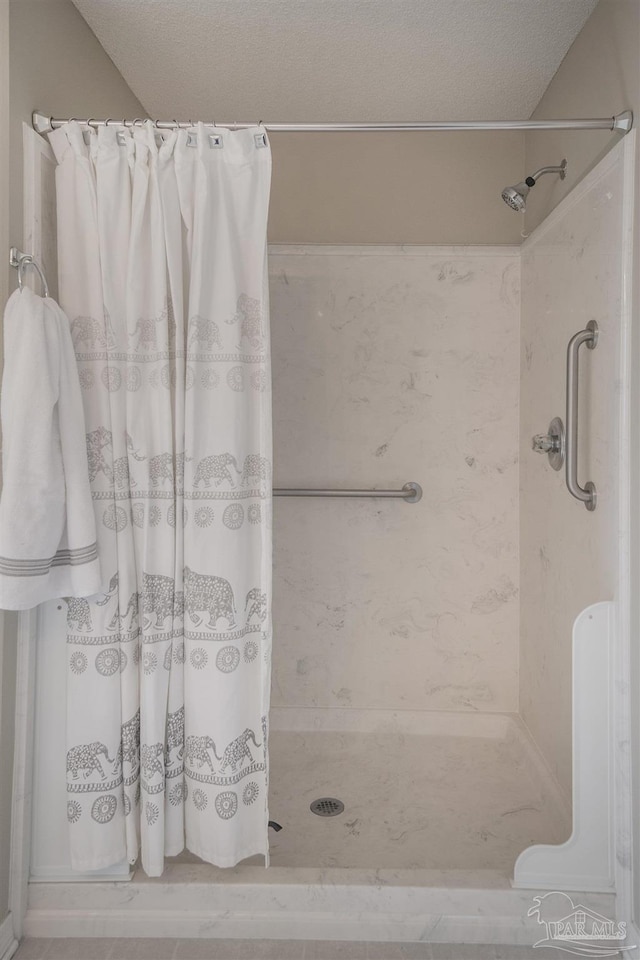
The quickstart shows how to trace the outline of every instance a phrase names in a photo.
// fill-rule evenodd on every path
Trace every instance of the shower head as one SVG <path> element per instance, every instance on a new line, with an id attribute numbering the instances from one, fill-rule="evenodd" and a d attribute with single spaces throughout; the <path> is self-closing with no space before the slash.
<path id="1" fill-rule="evenodd" d="M 520 211 L 524 211 L 526 207 L 525 201 L 531 187 L 535 185 L 535 181 L 532 177 L 528 177 L 526 181 L 523 181 L 513 186 L 506 187 L 502 192 L 502 198 L 513 210 Z"/>
<path id="2" fill-rule="evenodd" d="M 561 180 L 565 179 L 567 162 L 565 158 L 560 165 L 543 167 L 524 180 L 513 186 L 506 187 L 502 192 L 502 199 L 514 210 L 520 212 L 524 212 L 526 208 L 526 199 L 530 190 L 536 183 L 540 176 L 547 173 L 557 173 Z"/>

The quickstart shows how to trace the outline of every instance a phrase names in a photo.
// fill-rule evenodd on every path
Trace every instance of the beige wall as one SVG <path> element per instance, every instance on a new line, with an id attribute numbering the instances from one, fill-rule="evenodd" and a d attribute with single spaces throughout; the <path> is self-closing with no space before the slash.
<path id="1" fill-rule="evenodd" d="M 499 198 L 503 187 L 520 179 L 524 170 L 524 135 L 519 132 L 398 133 L 383 134 L 365 133 L 273 133 L 271 137 L 274 165 L 268 239 L 273 243 L 388 244 L 519 244 L 522 222 Z"/>
<path id="2" fill-rule="evenodd" d="M 8 285 L 16 285 L 15 273 L 5 266 L 8 244 L 22 245 L 22 121 L 29 122 L 33 108 L 65 116 L 85 114 L 123 116 L 141 116 L 142 108 L 70 0 L 10 0 L 0 0 L 0 118 L 4 119 L 3 108 L 10 102 L 9 156 L 5 154 L 7 141 L 3 140 L 0 151 L 0 302 L 5 303 Z M 10 804 L 13 756 L 13 721 L 16 661 L 15 618 L 7 618 L 0 646 L 0 923 L 7 912 L 9 889 Z M 10 40 L 10 61 L 3 48 L 3 36 L 7 26 Z M 6 159 L 9 163 L 9 182 L 6 176 Z"/>
<path id="3" fill-rule="evenodd" d="M 59 116 L 136 117 L 145 115 L 145 111 L 70 0 L 10 0 L 11 79 L 11 199 L 10 218 L 12 243 L 20 244 L 22 235 L 22 121 L 30 123 L 32 110 L 36 109 Z"/>
<path id="4" fill-rule="evenodd" d="M 529 200 L 525 229 L 531 232 L 619 137 L 608 132 L 563 131 L 557 132 L 511 133 L 272 134 L 274 169 L 269 235 L 271 242 L 356 243 L 474 244 L 520 243 L 523 221 L 498 199 L 502 188 L 528 172 L 567 157 L 569 174 L 563 183 L 553 176 L 542 178 Z M 640 118 L 640 0 L 602 0 L 573 44 L 532 117 L 610 116 L 630 107 Z"/>
<path id="5" fill-rule="evenodd" d="M 533 119 L 610 116 L 627 109 L 634 110 L 636 126 L 640 120 L 640 0 L 601 0 L 572 45 L 533 114 Z M 556 131 L 550 132 L 528 132 L 525 139 L 526 170 L 529 174 L 544 165 L 559 163 L 563 157 L 568 160 L 567 177 L 563 182 L 553 175 L 543 177 L 530 195 L 525 223 L 528 231 L 532 231 L 618 139 L 618 135 L 605 131 Z"/>

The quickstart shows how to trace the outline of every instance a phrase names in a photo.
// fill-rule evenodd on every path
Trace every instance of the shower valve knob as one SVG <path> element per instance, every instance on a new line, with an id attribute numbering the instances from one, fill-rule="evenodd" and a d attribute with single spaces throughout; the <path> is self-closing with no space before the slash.
<path id="1" fill-rule="evenodd" d="M 548 455 L 550 465 L 555 470 L 560 470 L 564 462 L 565 450 L 565 434 L 563 422 L 560 418 L 554 418 L 549 425 L 548 433 L 535 435 L 532 439 L 532 448 L 535 452 Z"/>
<path id="2" fill-rule="evenodd" d="M 535 452 L 541 453 L 559 452 L 560 446 L 559 438 L 554 436 L 538 434 L 533 437 L 532 442 L 532 447 Z"/>

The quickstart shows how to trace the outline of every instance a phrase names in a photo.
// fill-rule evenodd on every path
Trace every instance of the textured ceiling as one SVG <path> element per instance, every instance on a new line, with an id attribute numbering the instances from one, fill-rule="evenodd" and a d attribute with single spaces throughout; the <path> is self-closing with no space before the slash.
<path id="1" fill-rule="evenodd" d="M 286 121 L 460 119 L 508 119 L 529 117 L 579 30 L 596 5 L 597 0 L 74 0 L 75 4 L 150 115 L 159 118 Z"/>

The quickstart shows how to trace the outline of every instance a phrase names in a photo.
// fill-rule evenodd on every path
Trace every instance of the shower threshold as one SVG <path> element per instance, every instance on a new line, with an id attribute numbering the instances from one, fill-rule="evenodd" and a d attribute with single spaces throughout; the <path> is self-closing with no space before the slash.
<path id="1" fill-rule="evenodd" d="M 527 918 L 534 891 L 512 889 L 510 879 L 517 854 L 531 844 L 563 842 L 570 834 L 570 817 L 564 797 L 519 719 L 514 715 L 337 710 L 273 709 L 271 716 L 271 771 L 270 816 L 284 827 L 271 835 L 271 867 L 265 870 L 262 858 L 251 858 L 233 869 L 221 870 L 187 853 L 169 860 L 162 878 L 149 879 L 138 869 L 130 882 L 32 884 L 25 928 L 30 936 L 80 936 L 314 939 L 532 944 L 538 935 L 535 922 Z M 314 817 L 309 804 L 319 797 L 340 797 L 345 811 L 336 817 Z M 613 895 L 576 892 L 582 903 L 607 916 L 613 908 Z"/>

